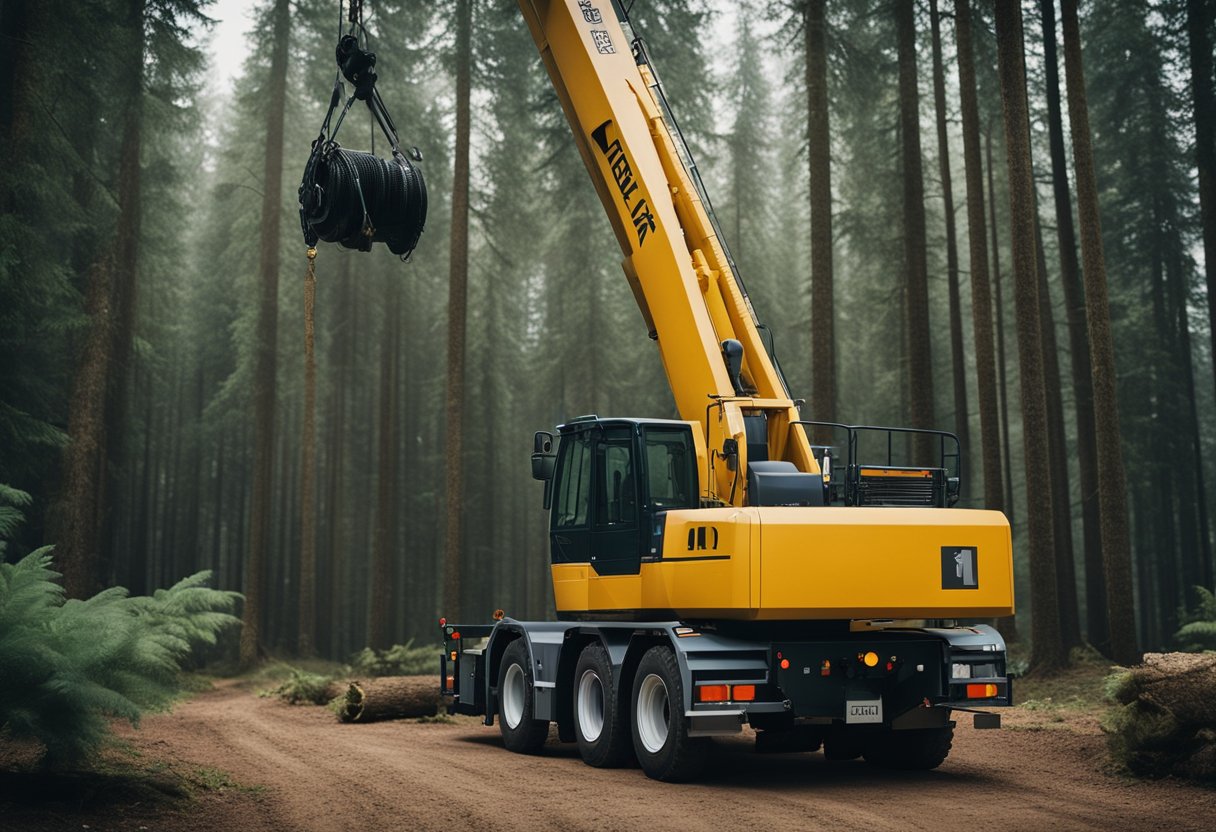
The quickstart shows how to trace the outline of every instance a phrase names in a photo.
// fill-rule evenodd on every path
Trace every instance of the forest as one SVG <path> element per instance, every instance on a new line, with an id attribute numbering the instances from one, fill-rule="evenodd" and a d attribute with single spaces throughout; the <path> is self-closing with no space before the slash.
<path id="1" fill-rule="evenodd" d="M 512 0 L 380 0 L 366 4 L 366 30 L 379 57 L 380 89 L 407 144 L 419 148 L 430 200 L 426 230 L 408 263 L 378 246 L 369 254 L 321 244 L 311 277 L 297 218 L 297 181 L 330 98 L 339 13 L 333 0 L 267 0 L 250 4 L 254 21 L 232 89 L 216 82 L 207 0 L 2 0 L 0 14 L 0 535 L 11 563 L 46 543 L 73 599 L 116 585 L 143 596 L 206 569 L 219 589 L 243 593 L 240 656 L 319 656 L 341 661 L 363 648 L 438 641 L 437 620 L 552 616 L 546 513 L 528 465 L 532 434 L 583 414 L 676 418 L 664 371 L 620 268 L 620 254 L 535 48 Z M 1030 643 L 1032 666 L 1062 667 L 1082 644 L 1125 663 L 1146 650 L 1175 648 L 1213 589 L 1212 486 L 1216 460 L 1216 104 L 1213 71 L 1214 4 L 1208 0 L 1031 0 L 641 1 L 628 5 L 635 30 L 645 38 L 760 320 L 766 324 L 804 418 L 949 429 L 964 443 L 963 506 L 1003 510 L 1014 528 L 1018 616 L 997 623 L 1008 639 Z M 351 112 L 342 139 L 354 148 L 384 147 L 366 112 Z"/>

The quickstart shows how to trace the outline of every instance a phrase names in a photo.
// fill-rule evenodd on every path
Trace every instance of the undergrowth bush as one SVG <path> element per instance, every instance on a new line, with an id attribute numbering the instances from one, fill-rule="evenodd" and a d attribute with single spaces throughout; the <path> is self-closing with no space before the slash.
<path id="1" fill-rule="evenodd" d="M 438 674 L 438 658 L 442 649 L 436 645 L 413 646 L 412 639 L 403 644 L 395 645 L 385 650 L 366 648 L 353 656 L 351 662 L 351 670 L 354 675 L 371 676 L 401 676 Z"/>
<path id="2" fill-rule="evenodd" d="M 1195 587 L 1199 597 L 1198 607 L 1183 617 L 1183 624 L 1174 635 L 1174 640 L 1182 650 L 1189 652 L 1198 652 L 1206 650 L 1216 650 L 1216 594 L 1201 586 Z"/>
<path id="3" fill-rule="evenodd" d="M 86 760 L 107 736 L 109 718 L 122 718 L 137 726 L 142 712 L 166 709 L 179 690 L 179 671 L 196 646 L 215 643 L 221 632 L 240 621 L 231 614 L 239 594 L 205 587 L 210 574 L 203 571 L 151 596 L 131 597 L 122 587 L 109 588 L 85 600 L 65 600 L 59 574 L 52 569 L 52 547 L 44 547 L 13 564 L 0 562 L 0 738 L 35 739 L 45 747 L 44 764 L 55 767 L 74 765 Z M 6 544 L 0 539 L 0 561 Z"/>
<path id="4" fill-rule="evenodd" d="M 336 695 L 334 691 L 336 676 L 310 672 L 302 669 L 292 667 L 289 672 L 289 676 L 277 687 L 263 692 L 262 696 L 275 696 L 291 704 L 308 704 L 325 705 Z"/>

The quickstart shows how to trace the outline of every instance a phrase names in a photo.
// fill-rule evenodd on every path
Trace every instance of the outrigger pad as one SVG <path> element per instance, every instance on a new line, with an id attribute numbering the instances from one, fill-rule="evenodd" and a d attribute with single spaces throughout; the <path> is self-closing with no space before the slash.
<path id="1" fill-rule="evenodd" d="M 975 729 L 999 729 L 1001 726 L 1001 715 L 994 713 L 975 713 L 973 724 Z"/>

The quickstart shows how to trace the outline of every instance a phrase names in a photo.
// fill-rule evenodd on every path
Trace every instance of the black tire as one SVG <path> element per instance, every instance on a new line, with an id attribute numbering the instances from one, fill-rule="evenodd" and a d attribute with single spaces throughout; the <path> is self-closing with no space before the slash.
<path id="1" fill-rule="evenodd" d="M 709 738 L 689 738 L 689 720 L 684 714 L 682 680 L 676 658 L 668 646 L 657 646 L 648 650 L 640 661 L 634 681 L 631 699 L 631 730 L 634 750 L 641 768 L 651 778 L 667 782 L 682 782 L 695 779 L 706 763 Z"/>
<path id="2" fill-rule="evenodd" d="M 952 748 L 953 726 L 948 726 L 937 728 L 884 732 L 871 741 L 864 754 L 867 763 L 884 768 L 903 770 L 933 770 L 944 762 Z"/>
<path id="3" fill-rule="evenodd" d="M 616 767 L 624 764 L 632 751 L 627 706 L 613 682 L 612 668 L 608 653 L 600 643 L 596 642 L 585 647 L 581 653 L 575 669 L 573 691 L 573 705 L 577 744 L 584 763 L 596 767 Z"/>
<path id="4" fill-rule="evenodd" d="M 540 751 L 547 739 L 549 721 L 530 718 L 534 711 L 534 681 L 527 649 L 522 637 L 509 644 L 504 652 L 500 668 L 498 688 L 498 712 L 500 729 L 506 749 L 517 753 L 534 754 Z"/>

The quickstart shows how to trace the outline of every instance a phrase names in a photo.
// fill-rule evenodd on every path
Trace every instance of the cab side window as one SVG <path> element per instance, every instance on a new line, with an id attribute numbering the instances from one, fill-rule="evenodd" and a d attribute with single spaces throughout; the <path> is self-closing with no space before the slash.
<path id="1" fill-rule="evenodd" d="M 554 507 L 553 528 L 563 528 L 585 526 L 588 520 L 588 511 L 590 502 L 592 453 L 590 432 L 585 432 L 564 441 L 557 480 L 559 488 Z"/>
<path id="2" fill-rule="evenodd" d="M 685 428 L 646 428 L 644 445 L 646 454 L 648 495 L 650 505 L 657 509 L 696 508 L 699 502 L 695 452 L 690 431 Z"/>

